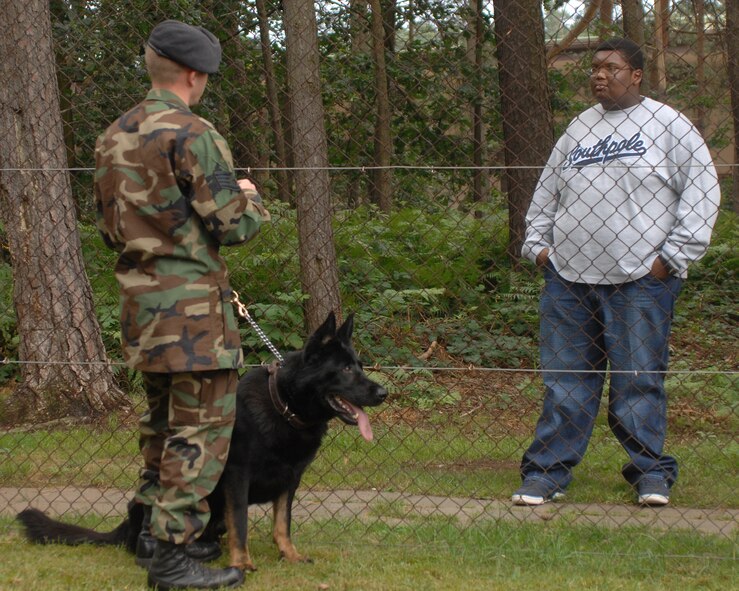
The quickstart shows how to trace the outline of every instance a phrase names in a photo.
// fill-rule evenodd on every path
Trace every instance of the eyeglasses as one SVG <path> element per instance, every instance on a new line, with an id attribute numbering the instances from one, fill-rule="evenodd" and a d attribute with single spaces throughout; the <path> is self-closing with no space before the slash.
<path id="1" fill-rule="evenodd" d="M 626 69 L 630 70 L 634 70 L 634 68 L 628 65 L 624 66 L 619 66 L 615 64 L 605 64 L 597 66 L 592 66 L 589 71 L 590 76 L 596 76 L 602 70 L 604 70 L 607 76 L 615 76 L 619 72 Z"/>

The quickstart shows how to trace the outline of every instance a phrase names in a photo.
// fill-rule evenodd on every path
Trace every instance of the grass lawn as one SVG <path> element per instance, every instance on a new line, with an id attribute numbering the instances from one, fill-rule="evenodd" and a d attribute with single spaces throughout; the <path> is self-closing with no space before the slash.
<path id="1" fill-rule="evenodd" d="M 377 507 L 353 519 L 338 517 L 326 522 L 321 515 L 295 521 L 294 536 L 298 548 L 315 559 L 312 564 L 290 565 L 279 561 L 271 540 L 268 519 L 257 519 L 249 548 L 260 571 L 249 576 L 244 589 L 267 590 L 349 591 L 442 590 L 478 591 L 555 589 L 592 590 L 724 590 L 734 588 L 737 577 L 735 533 L 713 536 L 692 531 L 660 531 L 652 527 L 584 525 L 564 517 L 535 523 L 488 519 L 459 525 L 454 518 L 412 516 L 401 501 L 397 506 Z M 439 405 L 424 411 L 395 402 L 370 411 L 376 440 L 368 444 L 351 428 L 333 422 L 323 447 L 304 477 L 302 490 L 351 489 L 505 500 L 517 486 L 519 460 L 531 437 L 538 399 L 513 385 L 507 391 L 504 384 L 486 398 L 469 392 L 458 382 L 462 399 L 454 406 Z M 78 486 L 130 489 L 135 485 L 139 464 L 136 428 L 111 418 L 107 425 L 69 427 L 55 430 L 11 431 L 0 434 L 0 486 L 21 487 Z M 0 590 L 145 590 L 145 575 L 121 548 L 34 546 L 24 541 L 9 515 L 0 518 Z M 705 407 L 717 409 L 708 422 L 696 422 L 692 404 L 673 417 L 667 448 L 680 461 L 680 478 L 671 502 L 677 508 L 737 508 L 736 471 L 739 449 L 735 434 L 736 413 L 720 414 L 729 406 L 723 399 L 706 400 Z M 567 503 L 633 504 L 633 493 L 619 475 L 627 456 L 610 432 L 604 412 L 598 418 L 589 449 L 567 493 Z M 91 516 L 80 522 L 102 530 L 116 525 L 120 520 Z"/>
<path id="2" fill-rule="evenodd" d="M 375 416 L 375 441 L 369 445 L 359 437 L 355 430 L 334 422 L 315 462 L 310 466 L 303 479 L 303 488 L 377 489 L 391 492 L 496 499 L 507 499 L 519 483 L 518 464 L 531 435 L 497 435 L 487 432 L 484 425 L 472 422 L 458 425 L 447 419 L 444 427 L 417 424 L 410 426 L 380 414 Z M 0 477 L 0 486 L 35 487 L 70 485 L 128 489 L 135 485 L 139 466 L 136 428 L 112 424 L 103 430 L 83 426 L 63 430 L 0 434 Z M 680 479 L 673 491 L 674 505 L 698 508 L 735 508 L 739 505 L 735 491 L 739 445 L 733 435 L 727 433 L 699 437 L 675 437 L 668 444 L 668 449 L 680 462 Z M 633 503 L 633 492 L 619 474 L 626 455 L 604 422 L 599 419 L 584 461 L 575 471 L 575 479 L 568 490 L 568 501 L 580 503 Z"/>
<path id="3" fill-rule="evenodd" d="M 724 590 L 733 588 L 737 573 L 733 541 L 687 533 L 657 533 L 641 528 L 623 528 L 618 530 L 553 523 L 534 524 L 488 523 L 464 529 L 449 524 L 433 523 L 434 519 L 405 528 L 388 527 L 378 521 L 368 526 L 358 522 L 312 522 L 300 525 L 295 534 L 296 545 L 315 560 L 311 564 L 292 565 L 279 561 L 265 524 L 252 533 L 251 553 L 259 570 L 248 576 L 244 589 L 263 590 L 349 591 L 444 590 L 476 591 L 549 589 L 598 590 Z M 145 590 L 145 575 L 122 548 L 35 546 L 24 541 L 9 519 L 2 518 L 0 528 L 8 532 L 0 538 L 0 590 Z M 224 557 L 217 564 L 226 565 Z"/>

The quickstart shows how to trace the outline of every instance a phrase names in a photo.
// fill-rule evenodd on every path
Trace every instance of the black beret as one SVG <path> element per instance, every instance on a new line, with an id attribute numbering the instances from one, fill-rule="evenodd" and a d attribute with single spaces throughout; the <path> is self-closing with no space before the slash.
<path id="1" fill-rule="evenodd" d="M 196 71 L 211 74 L 217 73 L 222 53 L 218 39 L 209 31 L 202 27 L 189 25 L 175 20 L 165 20 L 159 24 L 152 30 L 147 43 L 157 54 Z"/>

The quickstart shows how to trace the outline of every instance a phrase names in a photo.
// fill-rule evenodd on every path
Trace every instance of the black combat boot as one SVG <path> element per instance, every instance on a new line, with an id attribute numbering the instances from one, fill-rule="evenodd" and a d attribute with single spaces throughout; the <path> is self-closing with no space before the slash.
<path id="1" fill-rule="evenodd" d="M 135 563 L 142 568 L 149 569 L 155 551 L 157 540 L 150 532 L 151 514 L 151 507 L 145 507 L 141 530 L 137 539 L 135 555 Z M 207 562 L 217 559 L 221 554 L 220 544 L 216 541 L 209 542 L 196 540 L 196 541 L 186 546 L 185 551 L 189 557 L 202 562 Z"/>
<path id="2" fill-rule="evenodd" d="M 141 567 L 149 569 L 156 545 L 156 539 L 150 534 L 151 512 L 151 507 L 145 505 L 141 529 L 137 538 L 135 556 L 135 564 Z"/>
<path id="3" fill-rule="evenodd" d="M 240 586 L 244 580 L 244 575 L 242 571 L 234 567 L 222 569 L 211 569 L 190 557 L 185 550 L 185 546 L 157 540 L 154 555 L 149 569 L 147 583 L 149 588 L 166 591 L 191 588 L 196 589 L 209 589 L 228 588 Z"/>

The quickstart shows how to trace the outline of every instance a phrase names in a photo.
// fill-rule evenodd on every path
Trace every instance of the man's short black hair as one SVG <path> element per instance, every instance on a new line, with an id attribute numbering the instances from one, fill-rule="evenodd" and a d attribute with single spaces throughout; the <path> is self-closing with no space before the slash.
<path id="1" fill-rule="evenodd" d="M 629 39 L 623 38 L 614 38 L 602 42 L 597 46 L 595 51 L 616 51 L 620 52 L 630 66 L 634 69 L 644 70 L 644 55 L 639 45 Z"/>

